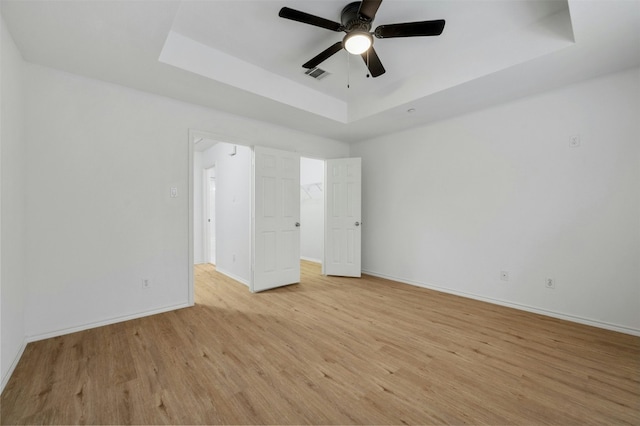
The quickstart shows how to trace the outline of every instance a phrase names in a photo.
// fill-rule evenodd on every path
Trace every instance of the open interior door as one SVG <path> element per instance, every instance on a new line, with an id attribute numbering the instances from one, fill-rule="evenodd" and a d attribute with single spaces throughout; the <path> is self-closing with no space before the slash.
<path id="1" fill-rule="evenodd" d="M 325 257 L 323 264 L 323 274 L 330 275 L 357 277 L 361 277 L 361 158 L 356 158 L 326 160 L 325 175 Z"/>
<path id="2" fill-rule="evenodd" d="M 277 150 L 256 146 L 253 152 L 253 191 L 252 216 L 253 230 L 251 291 L 256 292 L 300 282 L 300 156 L 296 153 Z"/>

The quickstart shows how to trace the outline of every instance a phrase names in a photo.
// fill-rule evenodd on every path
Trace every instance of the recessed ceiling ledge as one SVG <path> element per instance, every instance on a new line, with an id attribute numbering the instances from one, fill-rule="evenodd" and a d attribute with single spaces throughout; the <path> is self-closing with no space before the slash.
<path id="1" fill-rule="evenodd" d="M 172 30 L 166 40 L 160 55 L 159 61 L 196 74 L 245 90 L 300 109 L 343 123 L 347 123 L 347 106 L 345 102 L 295 82 L 196 41 Z"/>
<path id="2" fill-rule="evenodd" d="M 502 33 L 487 39 L 481 39 L 467 44 L 465 48 L 438 58 L 438 66 L 423 69 L 406 79 L 385 87 L 381 90 L 373 91 L 350 103 L 349 108 L 349 122 L 353 122 L 483 77 L 575 45 L 568 7 L 526 27 L 516 29 L 506 34 Z"/>

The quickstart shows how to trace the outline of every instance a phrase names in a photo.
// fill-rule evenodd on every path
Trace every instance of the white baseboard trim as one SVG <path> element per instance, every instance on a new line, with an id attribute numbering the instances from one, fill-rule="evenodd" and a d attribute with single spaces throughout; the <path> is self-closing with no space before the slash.
<path id="1" fill-rule="evenodd" d="M 216 266 L 216 271 L 221 273 L 226 276 L 245 285 L 250 288 L 250 283 L 246 280 L 242 278 L 217 267 Z"/>
<path id="2" fill-rule="evenodd" d="M 23 354 L 27 344 L 28 343 L 26 339 L 23 339 L 22 343 L 9 369 L 5 375 L 2 379 L 0 386 L 0 393 L 2 393 L 4 389 L 12 375 L 20 360 Z"/>
<path id="3" fill-rule="evenodd" d="M 476 294 L 458 291 L 426 283 L 400 278 L 377 272 L 363 269 L 362 272 L 369 275 L 411 285 L 441 292 L 458 296 L 472 299 L 529 312 L 577 323 L 632 335 L 636 336 L 640 336 L 640 329 L 633 328 L 577 316 L 535 307 L 513 302 L 481 296 Z"/>
<path id="4" fill-rule="evenodd" d="M 307 257 L 305 256 L 300 256 L 301 260 L 303 260 L 315 263 L 322 264 L 322 260 L 314 258 Z"/>
<path id="5" fill-rule="evenodd" d="M 27 343 L 38 341 L 86 330 L 131 320 L 158 314 L 185 308 L 192 306 L 187 303 L 181 303 L 183 304 L 174 305 L 138 313 L 134 314 L 117 317 L 101 321 L 94 322 L 74 327 L 71 327 L 28 336 L 26 338 Z"/>

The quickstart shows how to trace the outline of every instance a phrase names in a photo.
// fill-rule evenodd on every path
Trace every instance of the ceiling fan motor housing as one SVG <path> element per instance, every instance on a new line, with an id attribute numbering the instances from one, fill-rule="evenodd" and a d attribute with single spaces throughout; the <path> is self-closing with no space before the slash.
<path id="1" fill-rule="evenodd" d="M 353 2 L 344 7 L 341 13 L 341 22 L 344 28 L 344 31 L 348 33 L 352 31 L 370 32 L 372 21 L 359 14 L 361 2 L 357 1 L 358 2 Z"/>

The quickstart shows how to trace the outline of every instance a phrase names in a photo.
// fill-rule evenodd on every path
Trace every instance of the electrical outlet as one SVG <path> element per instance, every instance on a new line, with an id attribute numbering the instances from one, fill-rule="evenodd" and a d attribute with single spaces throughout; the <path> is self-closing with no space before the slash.
<path id="1" fill-rule="evenodd" d="M 503 281 L 507 281 L 509 280 L 509 276 L 508 271 L 501 271 L 500 274 L 500 279 Z"/>
<path id="2" fill-rule="evenodd" d="M 555 280 L 552 278 L 546 278 L 545 281 L 545 287 L 549 289 L 554 289 L 555 287 Z"/>
<path id="3" fill-rule="evenodd" d="M 143 278 L 145 279 L 142 279 L 142 287 L 143 289 L 147 289 L 151 287 L 151 280 L 147 278 Z"/>

